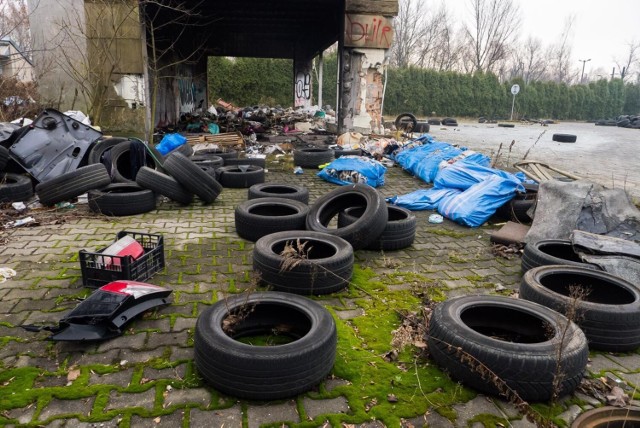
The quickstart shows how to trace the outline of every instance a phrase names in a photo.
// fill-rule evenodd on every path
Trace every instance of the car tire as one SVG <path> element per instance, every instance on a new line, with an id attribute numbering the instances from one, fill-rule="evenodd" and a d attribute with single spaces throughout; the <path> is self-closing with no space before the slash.
<path id="1" fill-rule="evenodd" d="M 600 270 L 597 266 L 582 261 L 573 249 L 571 240 L 551 239 L 546 239 L 527 244 L 524 249 L 521 264 L 521 268 L 523 273 L 537 266 L 550 265 L 565 265 L 589 268 L 589 269 Z"/>
<path id="2" fill-rule="evenodd" d="M 105 166 L 101 163 L 94 163 L 60 175 L 50 180 L 37 184 L 35 190 L 40 202 L 44 205 L 50 206 L 60 202 L 74 198 L 90 190 L 103 188 L 111 183 L 111 179 Z"/>
<path id="3" fill-rule="evenodd" d="M 346 287 L 353 273 L 353 264 L 354 260 L 353 249 L 349 243 L 342 238 L 318 232 L 301 230 L 279 232 L 263 236 L 255 244 L 253 254 L 253 269 L 259 276 L 261 282 L 277 290 L 296 294 L 313 295 L 327 294 L 339 291 Z M 301 257 L 293 261 L 297 262 L 288 266 L 287 262 L 289 258 L 282 254 L 287 247 L 292 247 Z"/>
<path id="4" fill-rule="evenodd" d="M 254 242 L 266 235 L 277 232 L 292 230 L 305 230 L 305 224 L 306 216 L 309 210 L 309 206 L 299 201 L 281 198 L 271 197 L 247 200 L 236 207 L 235 212 L 235 223 L 236 231 L 239 236 L 250 241 Z"/>
<path id="5" fill-rule="evenodd" d="M 239 154 L 235 149 L 221 148 L 212 148 L 210 149 L 201 149 L 194 152 L 194 156 L 205 155 L 214 155 L 219 157 L 226 161 L 228 159 L 238 158 Z"/>
<path id="6" fill-rule="evenodd" d="M 558 265 L 549 265 L 534 268 L 526 272 L 522 279 L 519 292 L 520 298 L 535 302 L 566 315 L 567 309 L 574 303 L 576 311 L 576 321 L 586 335 L 590 348 L 612 352 L 628 352 L 640 347 L 640 289 L 625 280 L 604 272 L 577 267 Z M 578 289 L 578 293 L 588 293 L 578 299 L 571 295 L 572 286 Z"/>
<path id="7" fill-rule="evenodd" d="M 367 250 L 380 251 L 393 251 L 409 247 L 412 245 L 415 239 L 416 225 L 417 223 L 415 215 L 410 211 L 404 208 L 391 205 L 387 205 L 388 217 L 387 224 L 378 238 L 366 247 Z M 338 218 L 338 227 L 344 227 L 354 223 L 364 212 L 364 207 L 350 207 L 339 213 Z"/>
<path id="8" fill-rule="evenodd" d="M 224 166 L 224 160 L 220 157 L 216 155 L 197 154 L 190 157 L 191 161 L 199 166 L 203 166 L 217 168 Z"/>
<path id="9" fill-rule="evenodd" d="M 331 162 L 334 158 L 334 150 L 327 148 L 302 148 L 293 151 L 294 165 L 304 168 L 316 168 L 320 165 Z"/>
<path id="10" fill-rule="evenodd" d="M 224 166 L 228 166 L 247 165 L 255 166 L 263 168 L 266 168 L 266 160 L 263 158 L 231 158 L 224 160 Z"/>
<path id="11" fill-rule="evenodd" d="M 521 399 L 528 401 L 549 401 L 557 392 L 559 397 L 573 392 L 581 382 L 588 359 L 588 348 L 586 338 L 578 326 L 553 310 L 532 302 L 500 296 L 475 296 L 471 295 L 452 298 L 440 303 L 433 311 L 429 324 L 427 342 L 431 357 L 454 378 L 480 391 L 497 396 L 502 389 L 497 386 L 494 376 L 518 394 Z M 555 386 L 554 375 L 559 371 L 562 375 L 560 384 Z M 560 356 L 558 352 L 559 347 L 563 349 Z"/>
<path id="12" fill-rule="evenodd" d="M 222 187 L 215 179 L 215 178 L 203 170 L 189 159 L 180 153 L 173 153 L 165 159 L 164 167 L 169 174 L 175 178 L 177 182 L 184 186 L 187 190 L 195 194 L 205 203 L 212 203 L 222 191 Z"/>
<path id="13" fill-rule="evenodd" d="M 89 164 L 102 163 L 102 158 L 105 152 L 120 144 L 124 142 L 130 142 L 131 140 L 127 138 L 119 137 L 113 137 L 98 141 L 95 143 L 89 152 L 87 160 Z"/>
<path id="14" fill-rule="evenodd" d="M 196 322 L 194 338 L 194 362 L 199 373 L 206 382 L 221 392 L 235 397 L 252 400 L 274 400 L 297 396 L 318 384 L 331 372 L 336 355 L 337 339 L 336 325 L 330 313 L 320 304 L 302 296 L 276 292 L 265 292 L 236 295 L 216 303 L 202 312 Z M 277 346 L 257 346 L 235 340 L 245 336 L 271 335 L 274 331 L 287 336 L 293 341 Z"/>
<path id="15" fill-rule="evenodd" d="M 364 184 L 354 184 L 340 187 L 318 198 L 312 206 L 307 217 L 306 226 L 308 230 L 325 233 L 341 237 L 350 243 L 355 250 L 365 248 L 379 237 L 386 226 L 388 218 L 387 204 L 382 196 L 373 188 Z M 363 213 L 357 221 L 345 227 L 330 228 L 329 223 L 336 215 L 348 208 L 353 206 L 365 208 Z"/>
<path id="16" fill-rule="evenodd" d="M 145 213 L 156 209 L 156 196 L 152 190 L 146 189 L 132 183 L 113 183 L 101 189 L 97 190 L 89 190 L 88 195 L 88 204 L 91 211 L 109 216 L 127 216 Z"/>
<path id="17" fill-rule="evenodd" d="M 362 150 L 360 149 L 352 149 L 354 150 L 348 149 L 334 149 L 334 158 L 336 159 L 343 156 L 361 156 L 362 154 Z"/>
<path id="18" fill-rule="evenodd" d="M 32 197 L 34 193 L 33 184 L 31 180 L 28 176 L 14 173 L 0 173 L 0 202 L 22 202 L 27 200 Z"/>
<path id="19" fill-rule="evenodd" d="M 259 183 L 251 186 L 248 190 L 248 199 L 253 199 L 269 197 L 276 197 L 295 200 L 308 204 L 309 196 L 309 191 L 306 187 L 299 185 L 283 183 Z"/>
<path id="20" fill-rule="evenodd" d="M 125 141 L 115 146 L 111 149 L 112 171 L 114 177 L 113 182 L 130 183 L 135 183 L 137 171 L 132 171 L 130 158 L 131 148 L 131 141 Z M 148 166 L 158 171 L 163 172 L 162 164 L 163 156 L 154 147 L 145 145 L 145 166 Z"/>
<path id="21" fill-rule="evenodd" d="M 529 223 L 533 220 L 528 213 L 529 209 L 535 205 L 537 199 L 538 185 L 536 184 L 525 184 L 525 193 L 518 193 L 510 200 L 501 206 L 496 210 L 496 214 L 502 218 L 521 223 Z"/>
<path id="22" fill-rule="evenodd" d="M 142 167 L 138 172 L 136 179 L 136 183 L 143 188 L 151 190 L 156 193 L 167 197 L 172 200 L 184 205 L 189 205 L 193 200 L 193 193 L 190 192 L 179 183 L 172 177 L 148 167 Z"/>
<path id="23" fill-rule="evenodd" d="M 265 180 L 265 173 L 262 167 L 251 165 L 247 165 L 246 167 L 240 166 L 225 166 L 221 167 L 216 170 L 218 180 L 223 187 L 232 188 L 248 188 L 255 184 L 263 183 Z"/>
<path id="24" fill-rule="evenodd" d="M 577 135 L 567 134 L 553 134 L 552 139 L 554 141 L 558 142 L 571 143 L 575 143 L 577 139 Z"/>
<path id="25" fill-rule="evenodd" d="M 416 116 L 410 113 L 404 113 L 397 116 L 394 123 L 397 130 L 408 132 L 413 132 L 417 127 L 417 121 Z"/>

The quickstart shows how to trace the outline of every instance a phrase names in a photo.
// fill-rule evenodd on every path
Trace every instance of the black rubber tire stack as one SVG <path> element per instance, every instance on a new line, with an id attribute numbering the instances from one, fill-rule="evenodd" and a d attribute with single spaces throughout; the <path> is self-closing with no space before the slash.
<path id="1" fill-rule="evenodd" d="M 340 187 L 318 198 L 312 206 L 307 217 L 306 226 L 308 230 L 320 232 L 338 236 L 348 241 L 355 250 L 365 248 L 380 236 L 387 224 L 388 216 L 387 204 L 382 196 L 373 188 L 364 184 L 355 184 Z M 336 215 L 350 207 L 364 207 L 364 211 L 357 221 L 344 227 L 330 228 L 329 223 Z"/>
<path id="2" fill-rule="evenodd" d="M 0 172 L 0 202 L 18 202 L 25 201 L 32 197 L 34 193 L 33 185 L 31 180 L 28 176 L 14 173 L 4 173 Z"/>
<path id="3" fill-rule="evenodd" d="M 201 149 L 194 152 L 194 156 L 207 155 L 214 155 L 219 157 L 226 161 L 227 159 L 231 159 L 238 158 L 239 154 L 235 149 L 223 148 L 214 148 L 210 149 Z"/>
<path id="4" fill-rule="evenodd" d="M 392 205 L 387 205 L 388 216 L 388 220 L 384 229 L 377 239 L 364 248 L 368 250 L 379 251 L 393 251 L 405 248 L 411 246 L 415 238 L 416 226 L 416 217 L 412 212 L 404 208 Z M 364 207 L 350 207 L 339 213 L 338 218 L 338 227 L 344 227 L 354 223 L 364 212 Z"/>

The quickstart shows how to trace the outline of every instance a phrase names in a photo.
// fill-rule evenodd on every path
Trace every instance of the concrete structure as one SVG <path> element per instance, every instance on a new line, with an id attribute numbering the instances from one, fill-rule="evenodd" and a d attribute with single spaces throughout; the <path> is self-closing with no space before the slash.
<path id="1" fill-rule="evenodd" d="M 293 60 L 292 81 L 294 88 L 294 106 L 309 107 L 319 101 L 312 99 L 312 60 L 337 42 L 340 53 L 339 76 L 338 126 L 342 129 L 368 132 L 379 131 L 387 52 L 393 40 L 392 18 L 397 14 L 398 0 L 286 0 L 277 2 L 248 0 L 199 2 L 187 1 L 178 6 L 159 2 L 142 2 L 138 12 L 138 4 L 129 0 L 96 2 L 40 0 L 32 15 L 36 51 L 43 48 L 45 53 L 36 61 L 42 81 L 42 89 L 51 100 L 59 96 L 66 108 L 79 101 L 80 96 L 72 89 L 79 89 L 90 107 L 101 94 L 95 94 L 95 87 L 108 86 L 110 104 L 119 96 L 128 107 L 139 106 L 145 96 L 149 109 L 148 126 L 175 123 L 181 115 L 207 104 L 206 61 L 208 56 L 284 58 Z M 141 89 L 140 79 L 145 72 L 147 91 Z M 45 66 L 53 60 L 59 64 L 57 68 Z M 83 73 L 87 75 L 88 85 L 81 84 Z"/>
<path id="2" fill-rule="evenodd" d="M 34 81 L 34 68 L 30 59 L 16 46 L 14 42 L 9 39 L 0 39 L 0 75 L 4 78 L 14 78 L 21 82 L 26 83 Z"/>

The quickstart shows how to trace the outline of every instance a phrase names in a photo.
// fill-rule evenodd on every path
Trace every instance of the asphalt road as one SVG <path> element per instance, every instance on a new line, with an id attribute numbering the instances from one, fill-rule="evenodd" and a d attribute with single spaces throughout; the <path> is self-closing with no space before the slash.
<path id="1" fill-rule="evenodd" d="M 544 162 L 564 171 L 577 175 L 610 188 L 624 188 L 636 201 L 640 200 L 640 130 L 614 127 L 596 126 L 590 123 L 565 122 L 547 125 L 516 123 L 513 128 L 501 127 L 496 124 L 483 124 L 459 121 L 459 127 L 431 126 L 430 132 L 437 140 L 461 145 L 493 157 L 500 150 L 498 166 L 507 169 L 523 159 Z M 574 134 L 578 137 L 576 143 L 562 143 L 551 140 L 554 133 Z M 510 153 L 509 147 L 514 141 Z"/>

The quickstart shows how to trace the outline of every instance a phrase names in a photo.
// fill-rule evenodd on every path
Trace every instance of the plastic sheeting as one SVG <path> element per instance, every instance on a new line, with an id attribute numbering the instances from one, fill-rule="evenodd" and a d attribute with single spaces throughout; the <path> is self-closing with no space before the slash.
<path id="1" fill-rule="evenodd" d="M 155 148 L 163 155 L 165 155 L 180 146 L 187 142 L 187 138 L 180 134 L 174 133 L 172 134 L 166 134 Z"/>
<path id="2" fill-rule="evenodd" d="M 464 159 L 442 169 L 438 172 L 434 180 L 434 187 L 443 188 L 452 188 L 465 190 L 477 183 L 481 182 L 490 176 L 494 175 L 511 180 L 522 182 L 526 178 L 523 173 L 513 174 L 508 172 L 478 164 L 468 159 Z M 524 186 L 519 186 L 518 191 L 525 192 Z"/>
<path id="3" fill-rule="evenodd" d="M 429 188 L 431 189 L 420 189 L 410 193 L 398 196 L 394 196 L 386 199 L 387 202 L 413 211 L 426 210 L 433 210 L 437 209 L 440 202 L 451 198 L 461 193 L 461 190 L 445 188 L 446 189 Z"/>
<path id="4" fill-rule="evenodd" d="M 327 181 L 341 185 L 348 185 L 356 183 L 361 183 L 366 184 L 372 187 L 378 187 L 383 185 L 385 180 L 384 176 L 386 172 L 386 168 L 380 162 L 366 157 L 358 156 L 343 156 L 333 161 L 320 171 L 317 175 Z"/>
<path id="5" fill-rule="evenodd" d="M 494 214 L 497 209 L 513 197 L 518 187 L 521 186 L 521 181 L 517 179 L 504 178 L 497 175 L 490 175 L 484 180 L 471 186 L 466 190 L 452 198 L 440 202 L 438 206 L 438 212 L 448 218 L 459 223 L 472 227 L 477 227 L 481 225 L 490 217 Z"/>

